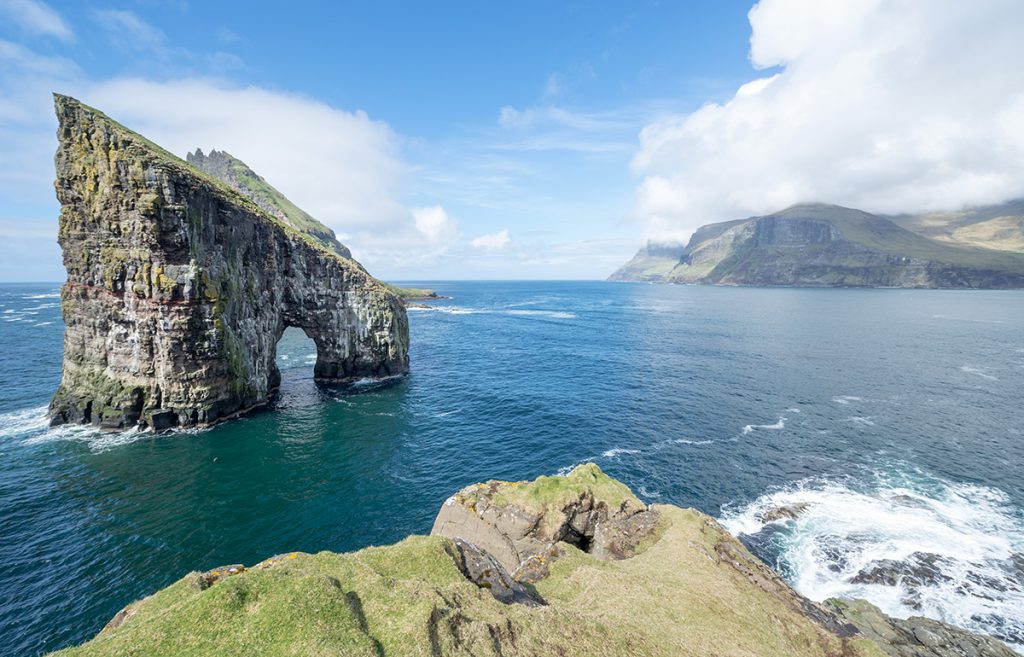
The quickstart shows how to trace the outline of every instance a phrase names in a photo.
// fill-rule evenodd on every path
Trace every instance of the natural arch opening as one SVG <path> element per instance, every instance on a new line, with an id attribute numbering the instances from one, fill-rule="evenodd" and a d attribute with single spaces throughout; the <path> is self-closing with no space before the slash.
<path id="1" fill-rule="evenodd" d="M 296 327 L 286 327 L 276 345 L 275 354 L 275 371 L 270 374 L 270 387 L 276 390 L 276 396 L 279 402 L 292 403 L 308 398 L 316 399 L 316 387 L 314 379 L 314 370 L 317 358 L 317 347 L 313 339 L 308 336 L 304 329 Z"/>

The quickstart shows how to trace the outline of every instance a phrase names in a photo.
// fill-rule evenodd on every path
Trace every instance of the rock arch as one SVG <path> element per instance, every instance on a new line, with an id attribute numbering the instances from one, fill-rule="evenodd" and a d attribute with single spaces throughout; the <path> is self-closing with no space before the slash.
<path id="1" fill-rule="evenodd" d="M 89 422 L 107 428 L 191 426 L 214 423 L 266 402 L 280 378 L 272 357 L 285 326 L 301 327 L 317 344 L 316 380 L 326 383 L 399 375 L 408 371 L 408 321 L 400 299 L 359 265 L 270 214 L 234 190 L 76 100 L 55 95 L 59 123 L 56 192 L 62 207 L 59 235 L 68 277 L 61 294 L 65 328 L 63 380 L 49 407 L 52 424 Z"/>

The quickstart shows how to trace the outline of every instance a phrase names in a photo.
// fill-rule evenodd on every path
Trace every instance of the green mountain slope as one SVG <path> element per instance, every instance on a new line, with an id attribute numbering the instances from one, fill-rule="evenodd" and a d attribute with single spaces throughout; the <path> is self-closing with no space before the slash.
<path id="1" fill-rule="evenodd" d="M 1024 199 L 1017 199 L 1008 202 L 952 212 L 938 212 L 901 215 L 890 217 L 898 225 L 930 238 L 946 242 L 964 244 L 988 249 L 1020 252 L 1024 252 Z"/>
<path id="2" fill-rule="evenodd" d="M 820 204 L 800 204 L 770 215 L 708 225 L 697 230 L 673 267 L 664 274 L 667 264 L 662 263 L 658 273 L 642 278 L 635 276 L 629 264 L 612 275 L 612 280 L 655 280 L 663 282 L 747 285 L 988 288 L 1024 287 L 1024 255 L 961 243 L 932 239 L 902 227 L 888 218 L 840 206 Z"/>
<path id="3" fill-rule="evenodd" d="M 225 151 L 212 150 L 207 156 L 198 148 L 195 153 L 187 153 L 188 163 L 223 182 L 252 200 L 263 209 L 298 230 L 308 235 L 343 257 L 351 259 L 351 251 L 337 240 L 334 231 L 320 222 L 297 206 L 244 163 Z"/>

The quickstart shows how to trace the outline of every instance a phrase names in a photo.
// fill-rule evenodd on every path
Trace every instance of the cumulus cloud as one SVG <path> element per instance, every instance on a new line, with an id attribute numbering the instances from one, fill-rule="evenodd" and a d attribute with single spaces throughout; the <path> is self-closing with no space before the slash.
<path id="1" fill-rule="evenodd" d="M 882 213 L 945 208 L 999 201 L 1024 194 L 1024 68 L 1019 65 L 1020 34 L 1024 33 L 1024 5 L 1017 0 L 980 0 L 968 3 L 957 0 L 837 0 L 826 3 L 810 0 L 762 0 L 750 11 L 752 64 L 759 69 L 774 69 L 740 87 L 728 102 L 707 104 L 693 113 L 669 116 L 645 126 L 632 168 L 641 176 L 635 211 L 650 236 L 683 238 L 703 223 L 767 212 L 801 201 L 828 201 Z"/>
<path id="2" fill-rule="evenodd" d="M 39 0 L 0 0 L 0 15 L 4 15 L 28 32 L 34 34 L 53 37 L 66 42 L 74 41 L 74 35 L 70 27 L 57 12 Z"/>
<path id="3" fill-rule="evenodd" d="M 456 223 L 441 206 L 414 208 L 412 214 L 414 218 L 415 227 L 420 236 L 430 245 L 448 245 L 458 237 L 458 229 Z"/>
<path id="4" fill-rule="evenodd" d="M 509 229 L 504 229 L 494 234 L 486 234 L 478 237 L 471 240 L 471 246 L 477 249 L 487 251 L 500 251 L 506 248 L 511 241 Z"/>

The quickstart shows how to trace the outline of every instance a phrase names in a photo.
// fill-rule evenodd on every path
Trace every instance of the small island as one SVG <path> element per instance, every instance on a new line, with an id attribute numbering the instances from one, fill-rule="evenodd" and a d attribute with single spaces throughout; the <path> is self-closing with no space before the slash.
<path id="1" fill-rule="evenodd" d="M 336 239 L 332 231 L 304 213 L 242 163 L 225 153 L 191 154 L 187 163 L 70 96 L 54 96 L 59 120 L 56 191 L 62 206 L 59 237 L 68 277 L 61 294 L 65 327 L 63 377 L 49 407 L 52 424 L 90 423 L 107 430 L 206 426 L 267 403 L 281 380 L 275 361 L 276 345 L 286 327 L 300 327 L 316 344 L 315 379 L 322 383 L 343 383 L 361 378 L 398 376 L 408 371 L 408 320 L 400 296 L 368 273 Z"/>

